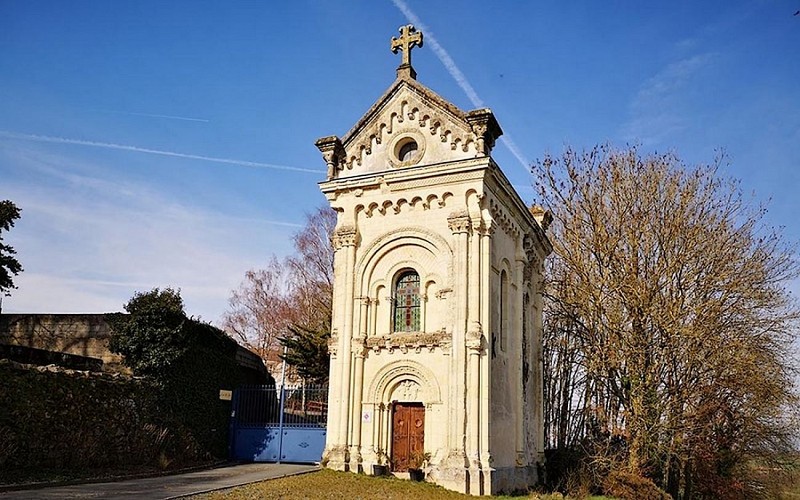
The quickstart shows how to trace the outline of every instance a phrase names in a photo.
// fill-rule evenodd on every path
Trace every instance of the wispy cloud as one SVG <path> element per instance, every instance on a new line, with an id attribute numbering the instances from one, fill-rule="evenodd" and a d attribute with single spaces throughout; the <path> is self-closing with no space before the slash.
<path id="1" fill-rule="evenodd" d="M 318 174 L 325 172 L 322 170 L 275 164 L 248 161 L 235 159 L 212 157 L 171 151 L 159 150 L 135 146 L 58 137 L 19 133 L 8 131 L 0 131 L 0 138 L 4 138 L 49 143 L 75 145 L 140 153 L 197 160 L 202 161 L 235 165 L 254 168 L 262 168 Z"/>
<path id="2" fill-rule="evenodd" d="M 246 214 L 230 216 L 189 201 L 179 201 L 167 186 L 143 184 L 114 177 L 104 165 L 93 165 L 34 149 L 0 148 L 0 175 L 3 179 L 2 196 L 13 200 L 23 209 L 22 217 L 7 238 L 18 253 L 25 269 L 14 281 L 19 287 L 4 303 L 5 312 L 100 312 L 118 310 L 134 292 L 165 286 L 181 288 L 188 312 L 212 320 L 218 319 L 226 308 L 230 290 L 237 286 L 246 270 L 262 265 L 273 251 L 280 255 L 289 251 L 291 234 L 298 225 L 294 222 L 259 218 Z"/>
<path id="3" fill-rule="evenodd" d="M 424 32 L 425 39 L 425 43 L 430 45 L 437 56 L 451 76 L 465 93 L 472 104 L 477 108 L 484 107 L 484 103 L 466 77 L 449 54 L 438 41 L 430 28 L 424 24 L 421 20 L 410 8 L 403 0 L 392 0 L 393 4 L 398 8 L 408 21 Z M 527 173 L 530 166 L 530 162 L 507 133 L 499 139 L 518 161 Z"/>
<path id="4" fill-rule="evenodd" d="M 625 139 L 642 141 L 646 145 L 658 143 L 671 134 L 681 131 L 688 125 L 688 119 L 681 113 L 682 103 L 681 96 L 691 80 L 700 71 L 712 63 L 715 57 L 713 52 L 691 56 L 672 63 L 644 82 L 630 104 L 631 117 L 624 127 L 622 132 Z"/>
<path id="5" fill-rule="evenodd" d="M 97 110 L 105 113 L 121 114 L 135 116 L 158 118 L 167 119 L 186 121 L 209 123 L 208 119 L 170 115 L 149 113 L 113 110 Z"/>

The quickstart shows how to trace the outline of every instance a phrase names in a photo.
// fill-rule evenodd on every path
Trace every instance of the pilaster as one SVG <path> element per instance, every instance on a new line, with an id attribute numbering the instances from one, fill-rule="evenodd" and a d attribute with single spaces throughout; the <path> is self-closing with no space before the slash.
<path id="1" fill-rule="evenodd" d="M 527 260 L 523 246 L 523 238 L 521 234 L 516 240 L 516 252 L 513 279 L 515 284 L 514 308 L 515 312 L 512 344 L 513 374 L 511 379 L 514 383 L 517 396 L 514 400 L 515 421 L 515 449 L 516 453 L 515 462 L 518 467 L 528 465 L 525 455 L 525 420 L 523 376 L 523 358 L 524 352 L 522 343 L 523 319 L 525 312 L 523 308 L 524 289 L 523 276 Z"/>
<path id="2" fill-rule="evenodd" d="M 344 315 L 342 319 L 343 329 L 340 342 L 340 382 L 341 400 L 338 427 L 339 448 L 344 451 L 341 457 L 343 470 L 349 468 L 350 460 L 348 446 L 352 441 L 349 435 L 351 410 L 350 401 L 350 391 L 353 375 L 351 370 L 353 357 L 352 350 L 354 302 L 354 271 L 356 246 L 358 242 L 358 234 L 355 226 L 341 226 L 334 232 L 333 243 L 337 252 L 341 250 L 345 251 L 345 283 L 343 300 L 344 310 Z M 331 462 L 335 457 L 330 457 Z M 334 467 L 339 464 L 334 463 Z"/>
<path id="3" fill-rule="evenodd" d="M 481 353 L 480 374 L 481 380 L 479 450 L 480 461 L 483 469 L 487 470 L 491 468 L 492 460 L 489 437 L 491 390 L 492 385 L 491 380 L 490 354 L 487 346 Z M 491 325 L 491 282 L 492 276 L 491 265 L 491 257 L 492 239 L 496 226 L 494 221 L 485 221 L 480 235 L 481 251 L 481 259 L 486 265 L 481 268 L 481 281 L 487 285 L 482 289 L 481 316 L 483 324 Z"/>
<path id="4" fill-rule="evenodd" d="M 465 452 L 466 442 L 466 341 L 468 310 L 468 289 L 469 255 L 468 238 L 471 228 L 471 222 L 467 211 L 459 211 L 451 214 L 448 218 L 448 224 L 453 236 L 454 258 L 454 288 L 456 303 L 453 333 L 450 377 L 450 403 L 448 407 L 449 433 L 448 440 L 450 456 L 446 458 L 447 466 L 454 469 L 461 468 L 462 472 L 468 464 Z"/>

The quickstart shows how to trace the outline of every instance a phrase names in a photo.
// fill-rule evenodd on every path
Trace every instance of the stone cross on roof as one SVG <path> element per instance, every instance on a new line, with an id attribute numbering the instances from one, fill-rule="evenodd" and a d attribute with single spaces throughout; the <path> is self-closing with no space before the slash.
<path id="1" fill-rule="evenodd" d="M 398 68 L 398 77 L 402 76 L 406 74 L 415 80 L 416 73 L 411 66 L 411 49 L 416 46 L 423 47 L 423 34 L 420 30 L 419 33 L 413 25 L 409 24 L 399 28 L 400 38 L 392 37 L 391 44 L 391 51 L 396 54 L 399 49 L 403 52 L 401 65 Z"/>

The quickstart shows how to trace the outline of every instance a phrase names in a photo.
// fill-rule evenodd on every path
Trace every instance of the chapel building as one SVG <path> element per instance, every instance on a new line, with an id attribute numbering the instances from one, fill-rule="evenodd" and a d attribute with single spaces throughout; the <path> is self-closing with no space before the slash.
<path id="1" fill-rule="evenodd" d="M 392 52 L 402 51 L 403 60 L 393 84 L 344 137 L 328 136 L 316 141 L 328 168 L 327 180 L 319 185 L 339 218 L 334 234 L 335 258 L 328 429 L 323 464 L 329 468 L 374 474 L 373 465 L 388 465 L 397 476 L 421 467 L 426 479 L 453 490 L 480 496 L 523 489 L 538 482 L 543 458 L 542 362 L 541 358 L 543 261 L 552 249 L 545 232 L 550 218 L 542 209 L 527 207 L 490 154 L 502 130 L 489 108 L 464 112 L 417 81 L 410 60 L 410 48 L 422 45 L 422 34 L 408 24 L 392 42 Z"/>

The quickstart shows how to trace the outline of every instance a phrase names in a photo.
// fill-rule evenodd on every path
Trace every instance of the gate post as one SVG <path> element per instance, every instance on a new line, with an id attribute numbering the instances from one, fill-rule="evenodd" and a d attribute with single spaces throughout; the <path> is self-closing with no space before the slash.
<path id="1" fill-rule="evenodd" d="M 284 345 L 284 356 L 282 362 L 281 387 L 280 404 L 279 431 L 278 457 L 277 464 L 281 463 L 282 454 L 284 418 L 285 394 L 285 383 L 286 361 L 285 357 L 288 349 L 286 345 Z"/>
<path id="2" fill-rule="evenodd" d="M 237 425 L 236 425 L 239 394 L 239 390 L 237 387 L 233 393 L 230 418 L 229 419 L 229 431 L 228 454 L 229 459 L 233 459 L 234 455 Z"/>

